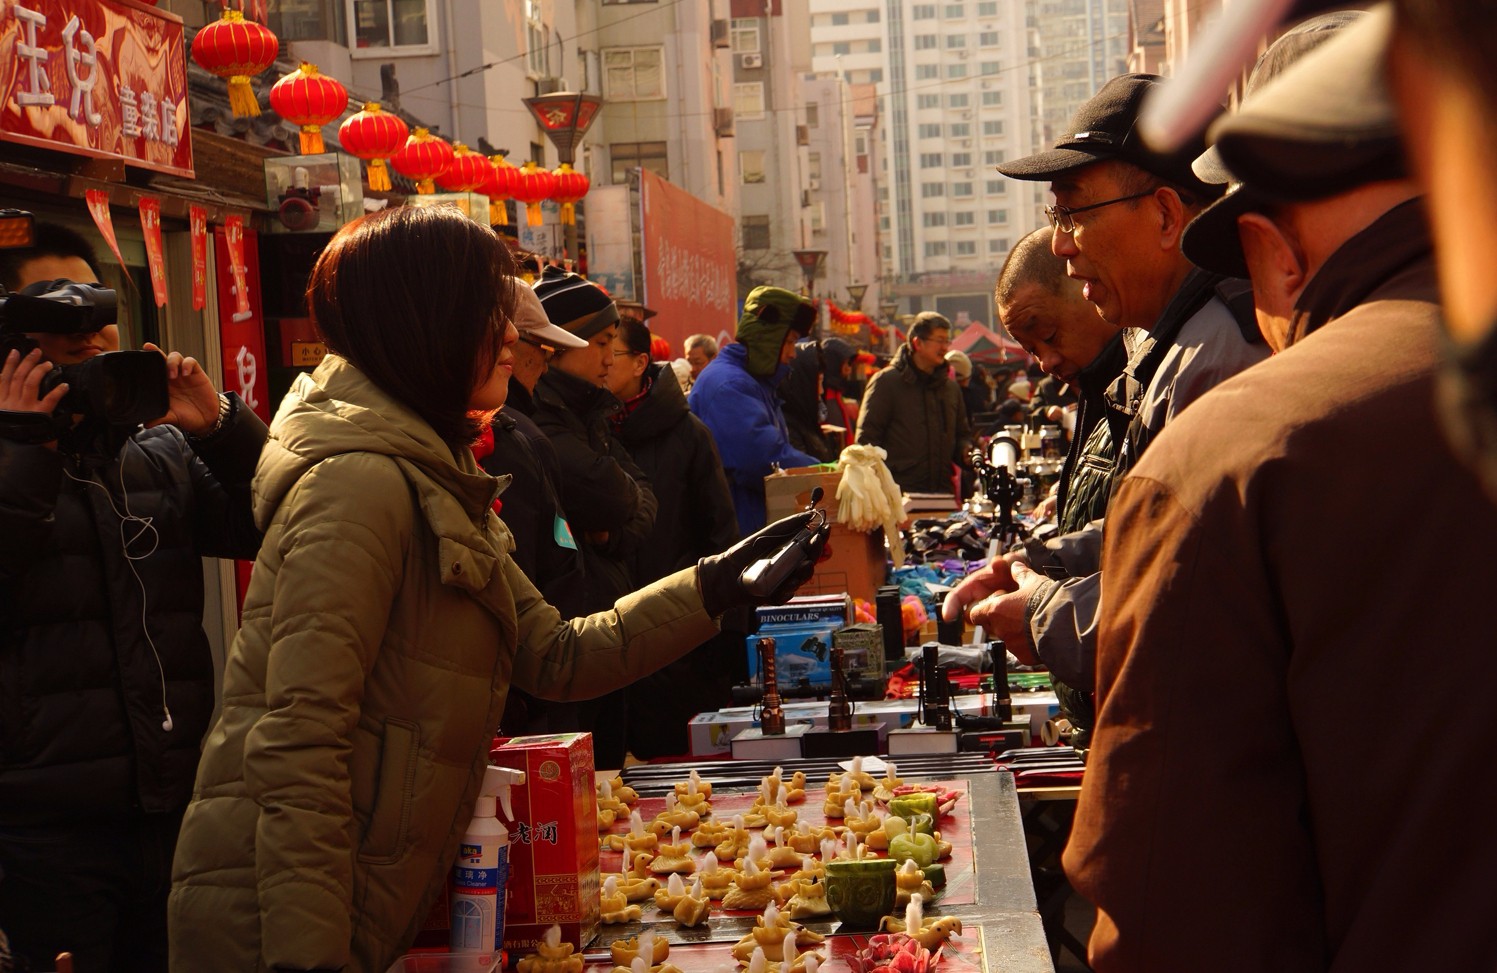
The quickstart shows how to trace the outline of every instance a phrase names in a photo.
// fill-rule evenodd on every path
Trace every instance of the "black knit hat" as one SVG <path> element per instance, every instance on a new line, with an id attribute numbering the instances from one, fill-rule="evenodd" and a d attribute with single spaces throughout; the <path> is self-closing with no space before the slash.
<path id="1" fill-rule="evenodd" d="M 1114 160 L 1128 163 L 1208 200 L 1220 196 L 1222 189 L 1202 182 L 1191 169 L 1191 162 L 1205 149 L 1204 140 L 1198 136 L 1177 152 L 1166 154 L 1157 153 L 1146 146 L 1136 131 L 1139 110 L 1146 96 L 1166 81 L 1157 75 L 1128 74 L 1113 78 L 1095 95 L 1080 107 L 1070 121 L 1068 133 L 1056 138 L 1053 149 L 996 166 L 999 172 L 1017 179 L 1044 181 L 1074 170 L 1103 161 Z"/>
<path id="2" fill-rule="evenodd" d="M 551 266 L 546 269 L 533 288 L 551 322 L 582 339 L 588 339 L 619 320 L 618 311 L 612 299 L 599 287 L 579 275 Z"/>

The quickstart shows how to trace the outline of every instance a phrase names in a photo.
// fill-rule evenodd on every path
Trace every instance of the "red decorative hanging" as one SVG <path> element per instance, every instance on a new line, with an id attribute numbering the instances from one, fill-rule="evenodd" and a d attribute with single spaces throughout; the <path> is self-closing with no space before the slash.
<path id="1" fill-rule="evenodd" d="M 502 153 L 492 156 L 488 180 L 478 190 L 490 198 L 490 225 L 508 225 L 507 208 L 505 201 L 513 197 L 518 186 L 520 170 L 507 161 Z"/>
<path id="2" fill-rule="evenodd" d="M 519 171 L 519 183 L 512 197 L 526 205 L 527 224 L 531 226 L 539 226 L 543 224 L 541 204 L 544 200 L 554 198 L 556 177 L 553 173 L 540 167 L 533 161 L 527 161 Z"/>
<path id="3" fill-rule="evenodd" d="M 427 128 L 417 128 L 410 136 L 405 145 L 391 157 L 391 163 L 398 172 L 416 182 L 417 194 L 432 194 L 435 190 L 435 177 L 443 172 L 450 164 L 454 156 L 452 147 L 442 139 L 431 135 Z"/>
<path id="4" fill-rule="evenodd" d="M 260 115 L 260 109 L 250 84 L 250 78 L 264 71 L 274 63 L 279 51 L 279 41 L 267 27 L 245 18 L 241 10 L 225 9 L 220 20 L 207 25 L 197 32 L 191 46 L 192 57 L 203 68 L 213 74 L 227 79 L 231 111 L 235 117 Z"/>
<path id="5" fill-rule="evenodd" d="M 408 125 L 396 115 L 382 111 L 379 102 L 369 102 L 364 105 L 362 110 L 344 121 L 339 129 L 339 141 L 344 150 L 368 163 L 367 171 L 369 186 L 372 191 L 388 191 L 392 188 L 385 160 L 391 157 L 405 145 L 409 135 Z"/>
<path id="6" fill-rule="evenodd" d="M 446 169 L 436 176 L 436 184 L 448 192 L 464 192 L 481 191 L 481 187 L 489 181 L 492 170 L 492 166 L 486 157 L 469 149 L 463 143 L 455 143 L 452 148 L 453 157 Z"/>
<path id="7" fill-rule="evenodd" d="M 560 223 L 570 225 L 575 224 L 575 203 L 584 197 L 590 188 L 590 181 L 586 175 L 575 170 L 566 162 L 553 172 L 556 179 L 556 186 L 552 198 L 560 204 Z"/>
<path id="8" fill-rule="evenodd" d="M 348 90 L 335 79 L 321 74 L 316 66 L 303 61 L 298 70 L 284 75 L 271 89 L 269 99 L 272 108 L 285 119 L 300 127 L 300 150 L 302 154 L 317 154 L 325 151 L 321 127 L 342 115 L 348 104 Z"/>

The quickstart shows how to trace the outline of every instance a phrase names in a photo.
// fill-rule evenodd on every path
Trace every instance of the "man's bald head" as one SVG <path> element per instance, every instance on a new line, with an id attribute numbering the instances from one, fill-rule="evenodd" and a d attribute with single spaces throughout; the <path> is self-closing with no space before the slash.
<path id="1" fill-rule="evenodd" d="M 1102 351 L 1116 333 L 1116 329 L 1099 316 L 1094 306 L 1084 298 L 1080 286 L 1066 274 L 1066 261 L 1051 251 L 1052 228 L 1048 226 L 1024 236 L 1010 253 L 1001 271 L 995 291 L 995 301 L 1000 320 L 1015 340 L 1037 359 L 1042 369 L 1068 383 Z"/>
<path id="2" fill-rule="evenodd" d="M 1010 252 L 1000 272 L 995 292 L 995 300 L 999 306 L 1012 302 L 1014 293 L 1023 285 L 1037 286 L 1051 294 L 1062 295 L 1069 289 L 1079 294 L 1079 286 L 1067 276 L 1065 260 L 1054 255 L 1051 249 L 1053 227 L 1046 225 L 1022 238 Z"/>

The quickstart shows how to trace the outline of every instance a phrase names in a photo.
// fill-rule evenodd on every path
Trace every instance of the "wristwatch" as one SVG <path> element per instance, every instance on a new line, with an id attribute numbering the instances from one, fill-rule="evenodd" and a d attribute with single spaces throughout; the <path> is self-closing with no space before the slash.
<path id="1" fill-rule="evenodd" d="M 220 392 L 218 396 L 219 402 L 218 414 L 214 423 L 206 432 L 200 435 L 188 434 L 188 438 L 199 443 L 208 441 L 220 435 L 235 413 L 236 407 L 234 400 L 227 394 Z"/>

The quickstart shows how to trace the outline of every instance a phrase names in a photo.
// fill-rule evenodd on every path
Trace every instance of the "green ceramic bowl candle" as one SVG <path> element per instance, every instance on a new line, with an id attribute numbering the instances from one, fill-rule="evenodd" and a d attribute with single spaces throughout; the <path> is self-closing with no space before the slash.
<path id="1" fill-rule="evenodd" d="M 880 919 L 894 908 L 896 897 L 895 872 L 899 863 L 892 859 L 868 858 L 851 860 L 843 859 L 826 862 L 826 892 L 828 904 L 844 927 L 851 929 L 875 929 Z"/>

